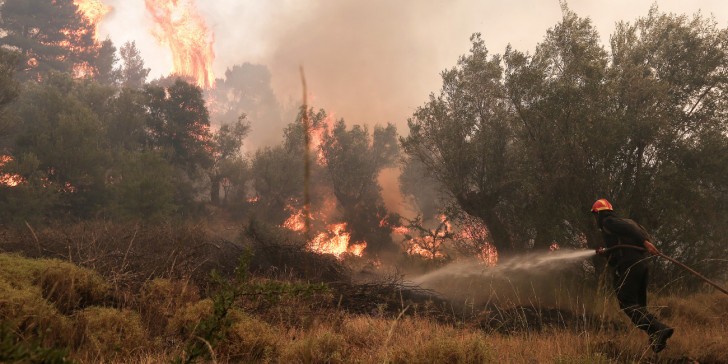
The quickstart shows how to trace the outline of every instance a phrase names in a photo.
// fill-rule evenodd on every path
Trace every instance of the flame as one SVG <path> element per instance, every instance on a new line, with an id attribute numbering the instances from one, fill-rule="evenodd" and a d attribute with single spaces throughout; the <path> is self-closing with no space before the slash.
<path id="1" fill-rule="evenodd" d="M 295 212 L 284 222 L 282 226 L 287 229 L 298 232 L 303 232 L 305 228 L 305 215 L 303 209 Z M 289 206 L 285 209 L 290 210 L 294 209 Z"/>
<path id="2" fill-rule="evenodd" d="M 392 228 L 393 233 L 396 233 L 402 235 L 407 235 L 411 233 L 409 228 L 408 228 L 404 226 L 397 226 Z"/>
<path id="3" fill-rule="evenodd" d="M 112 9 L 110 6 L 104 4 L 99 0 L 74 0 L 74 4 L 78 7 L 79 12 L 85 17 L 94 28 L 96 30 L 98 29 L 98 26 L 101 21 Z M 97 32 L 95 31 L 95 38 L 98 40 Z"/>
<path id="4" fill-rule="evenodd" d="M 350 233 L 346 231 L 348 225 L 342 222 L 327 225 L 325 231 L 320 232 L 308 242 L 307 247 L 310 251 L 316 252 L 322 254 L 331 254 L 341 259 L 345 254 L 349 254 L 362 257 L 367 246 L 367 242 L 350 243 L 351 238 Z M 285 208 L 293 213 L 287 218 L 281 226 L 292 231 L 301 232 L 305 231 L 305 222 L 306 214 L 303 209 L 297 210 L 289 205 Z M 320 216 L 318 220 L 326 220 Z M 311 220 L 317 220 L 312 217 Z"/>
<path id="5" fill-rule="evenodd" d="M 350 234 L 346 232 L 346 223 L 339 223 L 328 226 L 329 231 L 319 233 L 309 244 L 309 250 L 323 254 L 332 254 L 338 257 L 347 252 L 349 247 Z"/>
<path id="6" fill-rule="evenodd" d="M 478 256 L 479 259 L 488 266 L 493 267 L 497 265 L 498 261 L 498 253 L 496 248 L 489 244 L 483 246 L 481 253 Z"/>
<path id="7" fill-rule="evenodd" d="M 444 258 L 445 256 L 440 250 L 441 240 L 435 240 L 432 236 L 427 236 L 423 238 L 414 239 L 413 244 L 410 244 L 406 251 L 410 255 L 418 255 L 428 259 Z M 432 248 L 430 249 L 425 249 L 424 246 Z"/>
<path id="8" fill-rule="evenodd" d="M 173 59 L 173 73 L 191 77 L 195 80 L 198 86 L 205 88 L 211 88 L 215 79 L 212 70 L 212 63 L 214 59 L 213 45 L 214 41 L 213 36 L 208 34 L 208 28 L 202 16 L 198 13 L 191 0 L 145 0 L 146 7 L 156 24 L 156 28 L 153 33 L 160 43 L 168 45 L 172 53 Z"/>
<path id="9" fill-rule="evenodd" d="M 4 173 L 0 171 L 0 185 L 4 185 L 10 187 L 15 187 L 25 181 L 19 174 Z M 6 155 L 0 155 L 0 169 L 13 160 L 12 156 Z"/>

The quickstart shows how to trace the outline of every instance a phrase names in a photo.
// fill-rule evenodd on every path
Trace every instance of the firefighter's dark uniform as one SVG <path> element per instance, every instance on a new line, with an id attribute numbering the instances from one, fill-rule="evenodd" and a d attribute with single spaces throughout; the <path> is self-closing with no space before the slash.
<path id="1" fill-rule="evenodd" d="M 608 256 L 609 265 L 613 268 L 614 288 L 620 307 L 637 327 L 647 332 L 651 337 L 658 332 L 670 328 L 657 320 L 655 316 L 649 313 L 647 309 L 647 289 L 648 275 L 647 256 L 645 252 L 628 248 L 612 250 Z M 646 231 L 638 224 L 632 220 L 618 217 L 612 210 L 598 211 L 598 225 L 602 232 L 607 249 L 616 245 L 632 245 L 644 248 L 644 240 L 652 240 Z"/>

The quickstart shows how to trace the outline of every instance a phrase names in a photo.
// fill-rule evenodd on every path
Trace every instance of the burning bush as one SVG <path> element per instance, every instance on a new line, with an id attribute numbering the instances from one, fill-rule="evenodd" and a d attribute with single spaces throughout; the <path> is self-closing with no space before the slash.
<path id="1" fill-rule="evenodd" d="M 309 251 L 306 247 L 306 242 L 295 234 L 284 229 L 253 220 L 250 224 L 246 235 L 253 245 L 255 258 L 252 262 L 251 268 L 255 271 L 272 274 L 285 275 L 291 277 L 322 282 L 350 281 L 350 272 L 334 256 L 327 254 L 321 254 Z"/>

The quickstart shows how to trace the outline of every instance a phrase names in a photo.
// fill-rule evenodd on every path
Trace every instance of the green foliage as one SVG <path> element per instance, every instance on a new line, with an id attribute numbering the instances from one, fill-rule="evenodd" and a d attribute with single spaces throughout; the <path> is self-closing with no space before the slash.
<path id="1" fill-rule="evenodd" d="M 51 364 L 72 363 L 74 362 L 67 358 L 68 354 L 68 350 L 51 347 L 45 347 L 37 340 L 24 340 L 22 337 L 18 336 L 4 325 L 0 325 L 0 362 L 6 363 L 40 363 Z"/>
<path id="2" fill-rule="evenodd" d="M 212 139 L 212 165 L 208 172 L 210 177 L 211 185 L 211 202 L 216 205 L 219 204 L 220 190 L 221 183 L 223 185 L 225 194 L 223 198 L 227 199 L 230 189 L 234 188 L 238 190 L 239 196 L 243 196 L 245 179 L 244 172 L 247 166 L 241 151 L 243 140 L 250 130 L 250 124 L 246 122 L 245 115 L 241 115 L 236 122 L 229 124 L 222 125 L 218 131 L 213 134 Z"/>
<path id="3" fill-rule="evenodd" d="M 19 51 L 22 57 L 18 75 L 22 79 L 27 80 L 45 76 L 53 70 L 72 74 L 74 65 L 91 63 L 96 56 L 97 46 L 94 40 L 95 28 L 83 18 L 73 0 L 58 0 L 54 1 L 38 0 L 6 0 L 0 6 L 0 12 L 3 16 L 0 22 L 0 28 L 4 31 L 2 37 L 3 44 Z"/>
<path id="4" fill-rule="evenodd" d="M 54 74 L 45 85 L 29 85 L 28 89 L 22 94 L 16 106 L 16 113 L 23 121 L 16 140 L 14 154 L 20 157 L 18 162 L 27 166 L 37 161 L 36 170 L 24 170 L 25 174 L 20 174 L 32 185 L 42 185 L 58 192 L 62 204 L 74 213 L 82 216 L 88 215 L 104 202 L 104 179 L 106 170 L 111 161 L 108 149 L 104 144 L 103 125 L 98 115 L 89 108 L 89 103 L 82 99 L 87 85 L 76 83 L 68 75 Z M 94 91 L 85 95 L 97 95 Z"/>
<path id="5" fill-rule="evenodd" d="M 724 116 L 727 110 L 721 96 L 728 86 L 728 30 L 718 28 L 714 21 L 698 15 L 691 17 L 660 13 L 656 7 L 633 23 L 619 23 L 611 39 L 611 52 L 605 50 L 592 23 L 564 7 L 562 20 L 549 30 L 532 55 L 507 48 L 503 55 L 490 56 L 479 34 L 472 37 L 472 51 L 459 59 L 457 66 L 442 73 L 443 88 L 409 119 L 410 135 L 401 141 L 406 154 L 422 164 L 460 209 L 484 222 L 493 244 L 502 252 L 547 248 L 554 241 L 565 247 L 601 244 L 587 209 L 596 198 L 607 197 L 623 215 L 636 219 L 656 236 L 659 249 L 711 274 L 720 274 L 719 262 L 705 258 L 728 254 L 726 241 L 727 211 L 728 125 Z M 677 273 L 658 275 L 670 279 Z"/>
<path id="6" fill-rule="evenodd" d="M 15 68 L 19 58 L 18 54 L 10 51 L 4 48 L 0 48 L 0 152 L 2 152 L 7 142 L 6 137 L 10 135 L 16 121 L 11 115 L 8 115 L 6 108 L 18 95 L 19 89 L 18 84 L 13 78 Z"/>
<path id="7" fill-rule="evenodd" d="M 282 146 L 260 148 L 256 153 L 252 161 L 251 171 L 256 193 L 259 198 L 256 204 L 263 215 L 269 218 L 272 222 L 280 224 L 287 218 L 285 207 L 290 200 L 302 200 L 303 192 L 303 159 L 301 153 L 292 153 Z"/>
<path id="8" fill-rule="evenodd" d="M 396 128 L 391 123 L 384 127 L 375 127 L 371 136 L 366 126 L 355 125 L 348 131 L 342 118 L 331 129 L 325 128 L 321 146 L 321 154 L 328 178 L 331 182 L 334 195 L 341 206 L 343 217 L 351 230 L 353 241 L 368 241 L 367 250 L 376 252 L 394 248 L 390 236 L 391 231 L 389 227 L 381 226 L 380 221 L 389 217 L 384 205 L 377 179 L 382 169 L 393 166 L 399 153 L 396 137 Z"/>
<path id="9" fill-rule="evenodd" d="M 135 41 L 127 42 L 121 47 L 120 52 L 121 60 L 123 64 L 119 71 L 120 71 L 120 76 L 121 84 L 124 88 L 135 89 L 142 89 L 146 83 L 146 79 L 151 69 L 144 67 L 144 62 L 139 51 L 136 47 Z"/>
<path id="10" fill-rule="evenodd" d="M 517 183 L 509 168 L 515 165 L 519 152 L 515 143 L 516 127 L 511 121 L 504 88 L 501 82 L 503 75 L 500 56 L 490 56 L 480 36 L 475 34 L 471 39 L 473 43 L 470 55 L 461 57 L 456 67 L 443 73 L 443 86 L 439 96 L 432 95 L 428 103 L 418 109 L 409 121 L 410 135 L 401 140 L 404 151 L 424 164 L 432 177 L 445 187 L 451 197 L 457 200 L 463 210 L 484 220 L 492 235 L 495 245 L 502 251 L 513 249 L 513 242 L 507 228 L 506 216 L 511 213 L 512 204 L 504 203 L 506 196 L 512 193 Z"/>
<path id="11" fill-rule="evenodd" d="M 138 152 L 123 155 L 116 178 L 110 188 L 113 195 L 112 213 L 122 217 L 138 217 L 148 220 L 157 220 L 171 215 L 180 207 L 176 200 L 177 174 L 165 159 L 155 152 Z"/>
<path id="12" fill-rule="evenodd" d="M 211 140 L 209 114 L 200 88 L 177 78 L 174 84 L 166 88 L 159 86 L 147 86 L 146 91 L 149 98 L 150 118 L 149 123 L 152 144 L 158 148 L 170 150 L 170 160 L 174 165 L 183 169 L 192 176 L 201 168 L 208 168 L 212 161 L 208 151 Z"/>

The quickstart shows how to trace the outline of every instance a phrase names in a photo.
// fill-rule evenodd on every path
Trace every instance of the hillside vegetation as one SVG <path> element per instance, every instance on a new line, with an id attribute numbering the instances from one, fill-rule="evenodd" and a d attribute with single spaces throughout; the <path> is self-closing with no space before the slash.
<path id="1" fill-rule="evenodd" d="M 0 318 L 2 322 L 1 361 L 62 362 L 60 358 L 82 363 L 121 362 L 155 363 L 177 361 L 181 362 L 380 363 L 415 363 L 552 362 L 566 363 L 623 362 L 686 362 L 717 363 L 726 362 L 724 347 L 728 347 L 728 297 L 715 293 L 651 296 L 651 306 L 678 331 L 663 354 L 653 356 L 642 333 L 632 327 L 614 305 L 615 299 L 595 289 L 583 297 L 562 297 L 560 307 L 534 304 L 494 305 L 474 308 L 468 315 L 437 308 L 444 303 L 436 296 L 413 296 L 406 287 L 393 285 L 395 294 L 388 296 L 385 279 L 366 283 L 350 280 L 357 269 L 355 260 L 332 261 L 328 257 L 310 253 L 317 266 L 336 265 L 342 275 L 337 277 L 318 275 L 318 281 L 305 278 L 309 273 L 301 273 L 301 266 L 290 262 L 288 274 L 259 274 L 266 256 L 261 249 L 248 247 L 235 254 L 239 269 L 201 277 L 191 269 L 170 274 L 170 270 L 131 278 L 100 256 L 95 262 L 103 274 L 65 260 L 41 258 L 33 259 L 16 254 L 0 254 Z M 146 257 L 131 249 L 123 265 L 141 266 Z M 201 254 L 196 258 L 207 261 L 213 256 Z M 43 250 L 50 251 L 52 247 L 44 243 Z M 201 241 L 212 241 L 204 233 Z"/>

